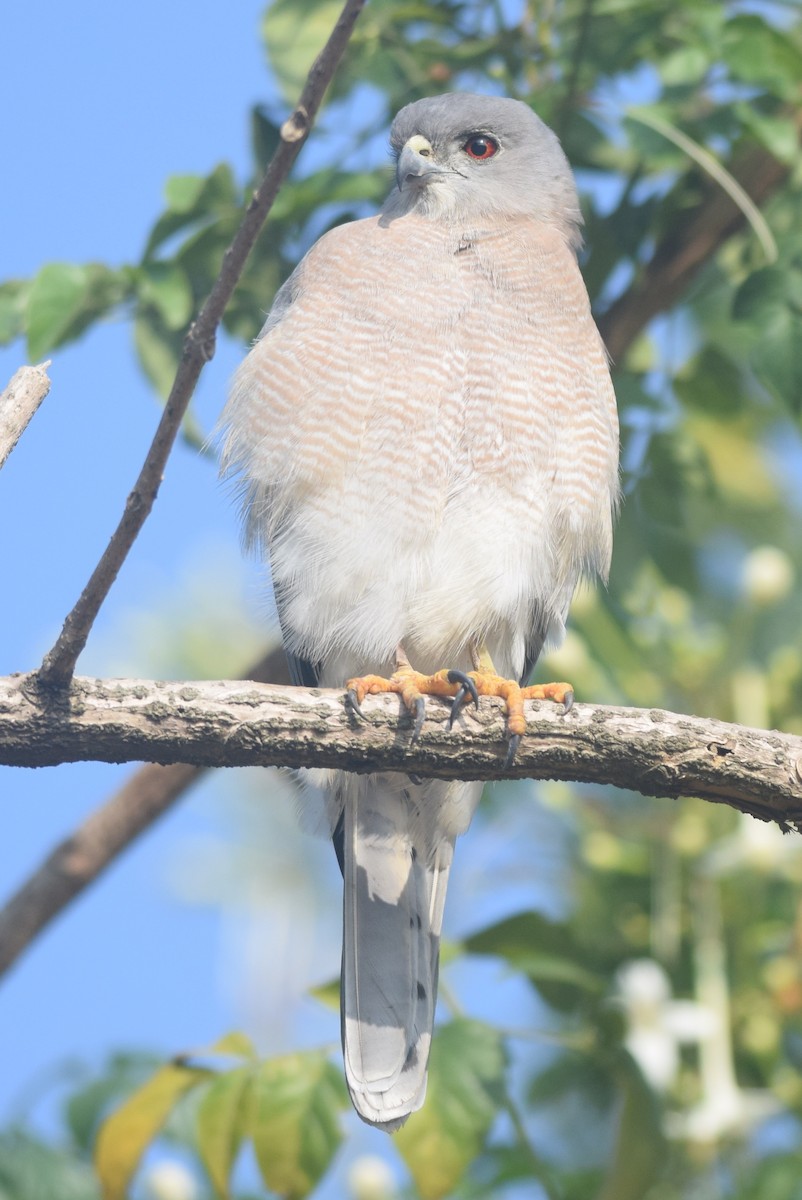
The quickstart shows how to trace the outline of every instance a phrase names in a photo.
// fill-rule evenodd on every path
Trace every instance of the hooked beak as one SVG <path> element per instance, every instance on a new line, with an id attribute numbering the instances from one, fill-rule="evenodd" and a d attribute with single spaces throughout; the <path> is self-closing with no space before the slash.
<path id="1" fill-rule="evenodd" d="M 397 186 L 401 191 L 407 186 L 421 187 L 425 185 L 437 176 L 449 173 L 447 169 L 436 164 L 432 147 L 428 140 L 421 135 L 414 135 L 404 146 L 399 156 L 396 173 Z"/>

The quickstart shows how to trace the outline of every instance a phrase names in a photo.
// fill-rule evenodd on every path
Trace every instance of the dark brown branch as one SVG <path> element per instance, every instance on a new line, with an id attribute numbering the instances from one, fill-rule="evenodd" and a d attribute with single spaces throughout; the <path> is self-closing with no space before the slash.
<path id="1" fill-rule="evenodd" d="M 30 421 L 49 392 L 51 384 L 45 369 L 50 365 L 49 361 L 36 367 L 24 366 L 17 371 L 4 391 L 0 395 L 0 468 L 2 468 Z"/>
<path id="2" fill-rule="evenodd" d="M 204 773 L 204 768 L 181 764 L 166 766 L 148 764 L 54 849 L 0 911 L 0 976 L 5 972 L 48 923 L 145 829 L 158 819 L 181 794 Z"/>
<path id="3" fill-rule="evenodd" d="M 619 364 L 630 345 L 656 315 L 673 307 L 687 291 L 695 278 L 728 238 L 741 231 L 747 222 L 743 212 L 721 188 L 711 183 L 707 197 L 700 205 L 678 220 L 658 244 L 652 257 L 636 281 L 598 320 L 600 331 L 613 361 Z M 730 166 L 731 173 L 758 207 L 762 207 L 788 178 L 789 167 L 781 163 L 762 147 L 751 145 L 741 151 Z"/>
<path id="4" fill-rule="evenodd" d="M 217 328 L 266 217 L 307 136 L 327 88 L 340 61 L 365 0 L 347 0 L 329 40 L 311 68 L 298 105 L 281 130 L 281 140 L 235 236 L 224 255 L 221 270 L 209 296 L 185 339 L 181 361 L 156 434 L 136 483 L 127 500 L 121 521 L 52 648 L 46 655 L 39 673 L 42 686 L 66 687 L 98 613 L 154 503 L 166 463 L 203 366 L 214 354 Z"/>
<path id="5" fill-rule="evenodd" d="M 131 842 L 169 809 L 206 771 L 207 767 L 181 763 L 166 765 L 149 763 L 135 772 L 102 806 L 97 809 L 68 837 L 56 846 L 0 911 L 0 976 L 4 973 L 50 921 L 94 880 Z M 270 651 L 247 672 L 247 679 L 265 682 L 290 682 L 284 652 L 280 647 Z"/>
<path id="6" fill-rule="evenodd" d="M 484 701 L 479 711 L 464 709 L 454 730 L 447 729 L 448 706 L 430 701 L 419 744 L 410 745 L 410 723 L 395 696 L 374 696 L 365 700 L 366 721 L 355 720 L 345 712 L 343 693 L 337 690 L 293 688 L 242 681 L 172 682 L 75 678 L 66 693 L 40 688 L 35 674 L 0 678 L 0 764 L 35 767 L 84 760 L 115 762 L 139 760 L 162 763 L 190 762 L 199 767 L 271 765 L 337 768 L 362 773 L 384 769 L 456 779 L 549 778 L 610 784 L 654 796 L 693 795 L 787 824 L 802 819 L 802 737 L 662 711 L 578 704 L 566 715 L 558 704 L 528 702 L 529 729 L 511 771 L 502 772 L 506 743 L 502 701 Z"/>

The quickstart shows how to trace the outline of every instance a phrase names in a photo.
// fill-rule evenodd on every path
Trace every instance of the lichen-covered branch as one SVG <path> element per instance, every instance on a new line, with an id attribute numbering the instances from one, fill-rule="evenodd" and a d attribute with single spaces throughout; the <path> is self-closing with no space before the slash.
<path id="1" fill-rule="evenodd" d="M 45 368 L 50 365 L 48 361 L 38 366 L 23 366 L 15 374 L 4 391 L 0 395 L 0 469 L 4 465 L 8 457 L 49 391 L 51 384 Z"/>
<path id="2" fill-rule="evenodd" d="M 484 700 L 479 711 L 465 709 L 452 730 L 448 730 L 446 705 L 430 700 L 419 745 L 410 745 L 410 721 L 394 696 L 367 697 L 364 722 L 347 715 L 340 691 L 293 688 L 239 681 L 169 682 L 75 678 L 69 690 L 58 694 L 39 686 L 36 674 L 0 678 L 0 763 L 34 767 L 76 760 L 182 762 L 205 767 L 268 765 L 328 767 L 364 772 L 386 769 L 440 777 L 487 780 L 509 777 L 551 778 L 613 785 L 654 796 L 693 795 L 788 825 L 802 819 L 802 737 L 662 711 L 578 704 L 567 714 L 547 701 L 527 705 L 528 732 L 512 769 L 504 774 L 505 728 L 500 701 Z"/>

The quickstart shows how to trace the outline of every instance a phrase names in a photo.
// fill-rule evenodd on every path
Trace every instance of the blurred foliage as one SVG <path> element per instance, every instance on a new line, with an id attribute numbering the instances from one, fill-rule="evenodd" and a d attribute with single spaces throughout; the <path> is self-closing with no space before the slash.
<path id="1" fill-rule="evenodd" d="M 802 21 L 796 4 L 692 1 L 570 0 L 559 3 L 369 0 L 316 133 L 280 196 L 223 321 L 227 332 L 245 341 L 256 336 L 275 291 L 306 248 L 328 227 L 373 211 L 390 184 L 384 139 L 390 117 L 404 102 L 448 89 L 491 91 L 523 98 L 556 130 L 578 175 L 587 225 L 583 269 L 597 314 L 642 281 L 655 247 L 720 186 L 708 176 L 709 154 L 726 172 L 748 152 L 765 152 L 784 168 L 764 210 L 769 241 L 749 221 L 708 260 L 678 304 L 646 328 L 614 365 L 621 412 L 625 495 L 609 590 L 578 595 L 566 644 L 541 663 L 542 676 L 575 678 L 584 696 L 637 705 L 665 707 L 802 733 L 802 651 L 798 584 L 802 574 L 802 163 L 799 152 Z M 549 1012 L 545 1052 L 524 1054 L 518 1034 L 468 1018 L 447 994 L 452 1014 L 435 1037 L 427 1104 L 393 1141 L 412 1178 L 404 1192 L 379 1184 L 363 1196 L 549 1197 L 553 1200 L 797 1200 L 802 1193 L 802 906 L 802 843 L 722 807 L 544 785 L 536 793 L 573 837 L 571 902 L 561 922 L 525 909 L 476 932 L 453 951 L 457 961 L 496 960 L 525 981 Z M 95 1144 L 106 1197 L 122 1197 L 148 1143 L 195 1147 L 195 1167 L 180 1186 L 146 1165 L 134 1190 L 160 1199 L 224 1196 L 242 1144 L 250 1139 L 263 1185 L 279 1196 L 308 1196 L 325 1175 L 340 1143 L 344 1094 L 338 1069 L 318 1050 L 258 1063 L 245 1042 L 222 1043 L 205 1054 L 213 1064 L 173 1063 L 144 1079 L 119 1063 L 69 1101 L 63 1146 L 16 1128 L 0 1138 L 0 1200 L 95 1197 L 86 1157 L 102 1115 L 127 1095 Z M 283 102 L 251 113 L 254 178 L 238 181 L 225 163 L 203 176 L 175 175 L 165 185 L 165 207 L 134 265 L 48 263 L 35 278 L 0 284 L 0 342 L 24 336 L 36 361 L 122 307 L 131 315 L 137 360 L 161 397 L 168 391 L 189 322 L 211 286 L 251 189 L 276 143 L 278 126 L 340 6 L 332 0 L 275 0 L 264 13 L 267 62 Z M 221 1054 L 234 1054 L 235 1066 L 220 1070 Z"/>

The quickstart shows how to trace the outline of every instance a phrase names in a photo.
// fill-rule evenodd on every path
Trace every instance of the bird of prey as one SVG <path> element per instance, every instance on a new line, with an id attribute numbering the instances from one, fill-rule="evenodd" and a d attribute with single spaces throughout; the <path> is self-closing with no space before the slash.
<path id="1" fill-rule="evenodd" d="M 261 335 L 238 371 L 225 412 L 224 470 L 241 480 L 247 534 L 268 558 L 285 645 L 297 684 L 343 688 L 354 717 L 368 692 L 399 692 L 420 734 L 425 695 L 452 696 L 455 709 L 484 695 L 501 696 L 506 703 L 510 761 L 525 729 L 522 699 L 534 695 L 570 705 L 574 693 L 566 683 L 521 689 L 545 642 L 559 643 L 574 589 L 582 575 L 607 577 L 617 492 L 618 426 L 608 364 L 576 260 L 581 219 L 573 178 L 557 138 L 525 103 L 509 99 L 455 93 L 418 101 L 401 110 L 391 128 L 396 182 L 379 215 L 337 226 L 320 238 L 277 294 Z M 344 878 L 341 1022 L 346 1077 L 354 1106 L 364 1120 L 391 1132 L 423 1104 L 437 988 L 439 942 L 455 837 L 467 828 L 482 790 L 476 783 L 429 780 L 392 772 L 361 776 L 316 770 L 307 774 L 307 789 L 322 801 Z"/>

